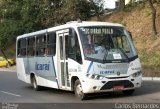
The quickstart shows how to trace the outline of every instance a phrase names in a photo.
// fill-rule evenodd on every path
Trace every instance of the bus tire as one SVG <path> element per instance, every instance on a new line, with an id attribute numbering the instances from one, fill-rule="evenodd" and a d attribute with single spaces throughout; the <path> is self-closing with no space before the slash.
<path id="1" fill-rule="evenodd" d="M 80 98 L 82 100 L 86 100 L 87 98 L 87 94 L 83 93 L 82 87 L 80 81 L 78 80 L 80 79 L 76 80 L 74 86 L 74 90 L 76 97 Z"/>
<path id="2" fill-rule="evenodd" d="M 32 86 L 35 91 L 39 91 L 40 90 L 40 86 L 37 85 L 37 82 L 35 76 L 33 76 L 32 79 Z"/>
<path id="3" fill-rule="evenodd" d="M 133 94 L 135 90 L 133 89 L 129 90 L 124 90 L 123 93 L 124 95 L 128 96 Z"/>

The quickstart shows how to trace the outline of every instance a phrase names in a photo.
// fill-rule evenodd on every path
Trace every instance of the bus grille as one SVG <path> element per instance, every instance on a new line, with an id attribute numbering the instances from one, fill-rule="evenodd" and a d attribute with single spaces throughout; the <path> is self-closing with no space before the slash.
<path id="1" fill-rule="evenodd" d="M 122 80 L 120 81 L 110 81 L 105 84 L 100 90 L 104 90 L 113 88 L 115 86 L 124 86 L 124 88 L 127 88 L 134 87 L 134 84 L 128 80 Z"/>
<path id="2" fill-rule="evenodd" d="M 118 63 L 114 64 L 113 64 L 105 66 L 106 69 L 122 69 L 130 67 L 129 66 L 129 64 L 127 63 L 122 63 L 116 64 Z"/>
<path id="3" fill-rule="evenodd" d="M 117 79 L 124 78 L 128 78 L 130 76 L 124 76 L 120 77 L 106 77 L 104 78 L 111 79 Z"/>

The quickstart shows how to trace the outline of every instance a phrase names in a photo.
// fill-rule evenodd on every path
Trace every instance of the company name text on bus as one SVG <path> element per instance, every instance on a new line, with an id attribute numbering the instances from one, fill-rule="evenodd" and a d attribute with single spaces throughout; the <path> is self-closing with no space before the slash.
<path id="1" fill-rule="evenodd" d="M 49 64 L 37 64 L 36 62 L 35 66 L 35 70 L 44 70 L 49 71 Z"/>

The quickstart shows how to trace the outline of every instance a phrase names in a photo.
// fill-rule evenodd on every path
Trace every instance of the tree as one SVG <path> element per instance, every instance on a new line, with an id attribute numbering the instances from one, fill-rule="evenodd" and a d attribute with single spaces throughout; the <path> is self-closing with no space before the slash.
<path id="1" fill-rule="evenodd" d="M 152 30 L 154 35 L 157 35 L 156 20 L 156 10 L 153 4 L 153 1 L 152 0 L 148 0 L 148 2 L 152 12 Z"/>
<path id="2" fill-rule="evenodd" d="M 21 18 L 21 23 L 23 27 L 23 32 L 26 33 L 27 33 L 40 30 L 43 29 L 44 29 L 43 23 L 42 22 L 42 18 L 45 17 L 43 11 L 44 13 L 44 7 L 43 5 L 45 0 L 22 0 L 22 7 L 21 7 L 22 9 L 20 11 L 21 16 L 20 20 Z"/>
<path id="3" fill-rule="evenodd" d="M 97 18 L 100 22 L 101 20 L 100 16 L 103 11 L 104 4 L 104 0 L 89 0 L 91 3 L 92 11 L 96 12 L 92 15 L 97 16 Z"/>
<path id="4" fill-rule="evenodd" d="M 85 20 L 89 19 L 92 15 L 92 10 L 95 10 L 97 17 L 101 14 L 103 8 L 102 6 L 102 2 L 100 2 L 104 0 L 91 0 L 95 2 L 92 2 L 92 3 L 88 0 L 75 0 L 64 0 L 20 0 L 0 0 L 0 48 L 3 48 L 4 51 L 10 44 L 15 43 L 15 40 L 17 36 L 22 34 L 29 33 L 35 31 L 41 30 L 45 28 L 52 27 L 58 24 L 63 24 L 69 21 L 76 20 L 78 19 Z"/>
<path id="5" fill-rule="evenodd" d="M 122 10 L 125 8 L 125 0 L 119 0 L 119 9 Z"/>
<path id="6" fill-rule="evenodd" d="M 18 29 L 16 28 L 19 28 L 16 22 L 8 21 L 3 21 L 5 22 L 1 23 L 0 28 L 0 34 L 1 32 L 0 41 L 0 50 L 6 60 L 8 61 L 7 56 L 6 57 L 5 51 L 7 48 L 9 46 L 13 44 L 14 41 L 15 43 L 16 36 L 13 35 L 18 35 L 17 32 L 18 34 Z M 10 65 L 9 61 L 8 64 L 9 65 Z M 12 29 L 13 28 L 15 29 Z"/>
<path id="7" fill-rule="evenodd" d="M 14 2 L 11 0 L 1 0 L 0 3 L 0 50 L 6 60 L 7 60 L 9 66 L 10 64 L 5 53 L 6 48 L 15 42 L 16 37 L 19 33 L 22 30 L 19 27 L 19 22 L 20 12 L 19 5 L 18 5 L 20 0 L 18 1 L 19 0 L 14 0 Z"/>
<path id="8" fill-rule="evenodd" d="M 51 27 L 56 25 L 60 23 L 61 19 L 61 17 L 60 13 L 61 9 L 60 9 L 63 5 L 65 1 L 63 0 L 45 0 L 44 5 L 41 7 L 43 7 L 42 14 L 43 12 L 43 17 L 41 18 L 42 24 L 46 27 Z"/>
<path id="9" fill-rule="evenodd" d="M 98 17 L 101 13 L 103 8 L 102 6 L 102 2 L 100 2 L 104 0 L 76 0 L 76 3 L 75 0 L 47 0 L 49 1 L 46 10 L 45 14 L 47 19 L 45 20 L 44 21 L 47 27 L 48 26 L 53 26 L 57 24 L 63 24 L 69 21 L 78 20 L 78 19 L 83 20 L 88 20 L 91 16 L 96 15 L 98 15 Z M 95 13 L 92 12 L 94 11 Z"/>

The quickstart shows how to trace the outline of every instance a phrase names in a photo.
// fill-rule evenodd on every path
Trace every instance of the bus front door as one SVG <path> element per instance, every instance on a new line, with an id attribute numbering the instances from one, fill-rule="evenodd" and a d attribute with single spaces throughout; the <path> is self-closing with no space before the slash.
<path id="1" fill-rule="evenodd" d="M 57 47 L 57 63 L 58 79 L 59 87 L 62 89 L 69 90 L 70 88 L 69 78 L 68 71 L 68 61 L 67 52 L 68 46 L 67 48 L 68 44 L 67 44 L 69 33 L 69 29 L 65 29 L 67 30 L 56 31 L 58 32 L 56 33 L 58 37 L 56 38 L 58 39 L 57 42 L 58 46 Z"/>

